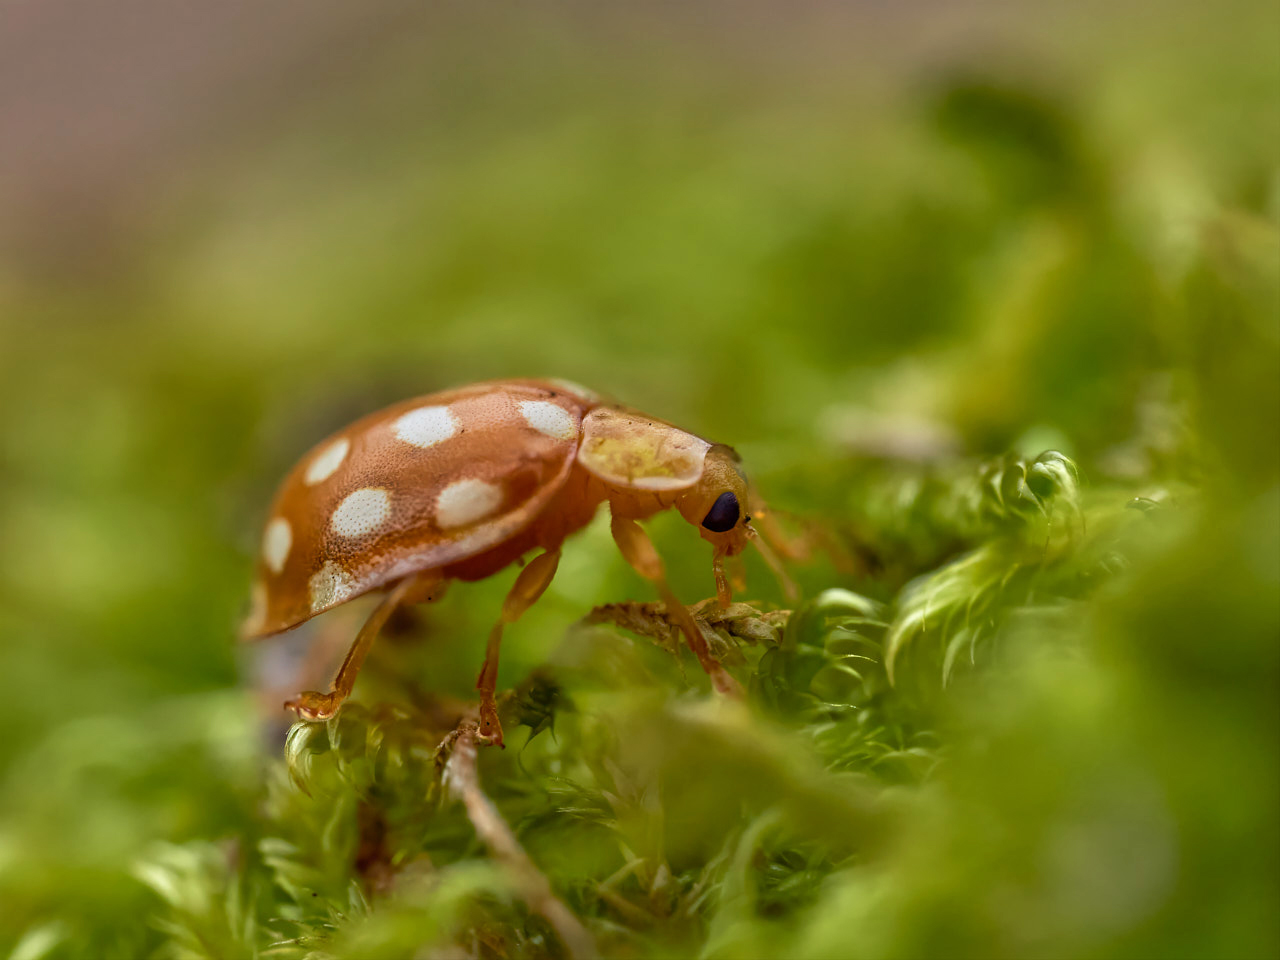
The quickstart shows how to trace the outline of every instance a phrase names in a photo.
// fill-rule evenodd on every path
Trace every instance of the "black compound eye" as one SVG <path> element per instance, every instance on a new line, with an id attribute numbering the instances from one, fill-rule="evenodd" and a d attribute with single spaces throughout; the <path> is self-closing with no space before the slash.
<path id="1" fill-rule="evenodd" d="M 702 526 L 711 531 L 721 533 L 729 531 L 737 524 L 740 516 L 740 509 L 738 501 L 734 493 L 730 491 L 726 491 L 719 496 L 702 522 Z"/>

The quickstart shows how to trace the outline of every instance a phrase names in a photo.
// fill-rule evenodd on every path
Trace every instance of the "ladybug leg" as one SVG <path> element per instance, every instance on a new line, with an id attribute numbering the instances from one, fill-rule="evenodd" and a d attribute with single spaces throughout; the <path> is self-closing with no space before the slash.
<path id="1" fill-rule="evenodd" d="M 362 626 L 327 692 L 305 691 L 284 704 L 284 708 L 294 710 L 301 719 L 311 721 L 327 720 L 336 715 L 342 704 L 351 692 L 362 664 L 374 640 L 394 610 L 407 600 L 430 595 L 430 591 L 439 581 L 426 581 L 423 575 L 402 579 L 387 593 Z"/>
<path id="2" fill-rule="evenodd" d="M 726 573 L 723 555 L 717 553 L 713 559 L 713 571 L 715 579 L 717 594 L 717 604 L 722 611 L 732 603 L 732 589 Z"/>
<path id="3" fill-rule="evenodd" d="M 753 489 L 752 502 L 756 508 L 752 515 L 755 528 L 770 545 L 786 560 L 803 562 L 809 559 L 813 551 L 816 530 L 806 529 L 794 536 L 787 533 L 777 519 L 780 512 L 770 509 Z"/>
<path id="4" fill-rule="evenodd" d="M 561 554 L 558 547 L 538 556 L 523 568 L 504 601 L 501 617 L 489 635 L 485 661 L 477 680 L 476 686 L 481 695 L 479 735 L 482 740 L 503 747 L 503 736 L 494 699 L 497 681 L 500 648 L 504 627 L 516 621 L 539 599 L 554 577 Z"/>
<path id="5" fill-rule="evenodd" d="M 763 535 L 753 528 L 748 528 L 747 534 L 749 543 L 755 547 L 771 570 L 788 600 L 795 602 L 799 596 L 799 590 L 795 583 L 787 573 L 782 563 Z"/>
<path id="6" fill-rule="evenodd" d="M 674 619 L 684 635 L 689 646 L 710 678 L 717 691 L 727 696 L 741 698 L 743 694 L 739 684 L 712 655 L 705 638 L 687 607 L 677 598 L 666 581 L 663 563 L 646 532 L 635 520 L 615 515 L 612 519 L 611 528 L 614 539 L 627 562 L 644 578 L 655 584 L 666 605 L 669 615 Z"/>

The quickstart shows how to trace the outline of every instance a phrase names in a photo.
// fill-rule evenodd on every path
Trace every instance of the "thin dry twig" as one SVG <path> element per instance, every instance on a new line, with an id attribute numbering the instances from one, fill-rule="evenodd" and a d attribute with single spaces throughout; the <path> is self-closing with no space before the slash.
<path id="1" fill-rule="evenodd" d="M 571 960 L 582 960 L 598 956 L 593 938 L 576 917 L 553 893 L 548 881 L 524 851 L 496 807 L 480 787 L 477 764 L 477 721 L 468 718 L 461 721 L 439 748 L 449 755 L 444 762 L 443 783 L 450 795 L 462 801 L 478 836 L 493 856 L 511 868 L 519 894 L 531 910 L 543 917 L 557 934 Z"/>
<path id="2" fill-rule="evenodd" d="M 736 640 L 751 643 L 777 643 L 792 611 L 785 610 L 763 612 L 753 605 L 739 602 L 722 609 L 713 598 L 696 603 L 688 609 L 713 648 L 728 649 Z M 680 630 L 676 621 L 668 615 L 666 604 L 661 602 L 622 602 L 597 607 L 580 622 L 587 625 L 607 623 L 654 640 L 668 650 L 678 650 L 681 642 Z"/>

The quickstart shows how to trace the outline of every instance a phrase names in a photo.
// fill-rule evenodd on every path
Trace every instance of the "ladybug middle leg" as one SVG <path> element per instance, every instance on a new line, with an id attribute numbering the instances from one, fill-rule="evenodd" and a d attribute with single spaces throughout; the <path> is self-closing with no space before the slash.
<path id="1" fill-rule="evenodd" d="M 500 646 L 505 625 L 515 622 L 537 601 L 550 584 L 556 572 L 561 553 L 559 547 L 546 551 L 528 563 L 520 573 L 504 601 L 501 617 L 492 629 L 488 641 L 485 661 L 477 680 L 476 688 L 481 694 L 479 736 L 483 740 L 501 747 L 505 745 L 494 699 L 497 681 Z"/>
<path id="2" fill-rule="evenodd" d="M 360 669 L 376 637 L 394 611 L 403 604 L 437 599 L 442 595 L 445 582 L 438 576 L 428 572 L 403 578 L 391 588 L 370 615 L 358 633 L 327 692 L 305 691 L 284 704 L 284 708 L 294 710 L 301 719 L 312 721 L 328 720 L 336 715 L 344 701 L 351 693 Z"/>

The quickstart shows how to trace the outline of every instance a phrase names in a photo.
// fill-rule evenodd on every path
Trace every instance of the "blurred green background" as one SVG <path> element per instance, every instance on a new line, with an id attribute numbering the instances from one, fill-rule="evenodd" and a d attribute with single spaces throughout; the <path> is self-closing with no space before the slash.
<path id="1" fill-rule="evenodd" d="M 62 0 L 0 12 L 0 643 L 0 954 L 19 960 L 70 957 L 562 956 L 562 948 L 432 783 L 441 712 L 467 697 L 511 570 L 402 621 L 378 647 L 340 724 L 296 732 L 287 762 L 278 694 L 351 635 L 355 609 L 249 651 L 233 641 L 269 496 L 294 459 L 333 429 L 389 401 L 475 380 L 520 375 L 569 377 L 740 450 L 755 482 L 813 554 L 791 567 L 803 593 L 784 633 L 722 649 L 752 695 L 746 712 L 717 708 L 696 665 L 622 629 L 573 626 L 597 604 L 653 599 L 596 525 L 571 542 L 553 590 L 508 636 L 500 686 L 515 689 L 506 751 L 482 753 L 481 780 L 563 900 L 610 957 L 1270 956 L 1280 953 L 1280 12 L 1265 2 L 558 5 L 554 7 L 320 3 L 270 11 L 248 1 L 195 8 Z M 706 546 L 675 517 L 652 524 L 681 597 L 712 594 Z M 793 607 L 754 557 L 743 598 L 766 610 Z"/>

